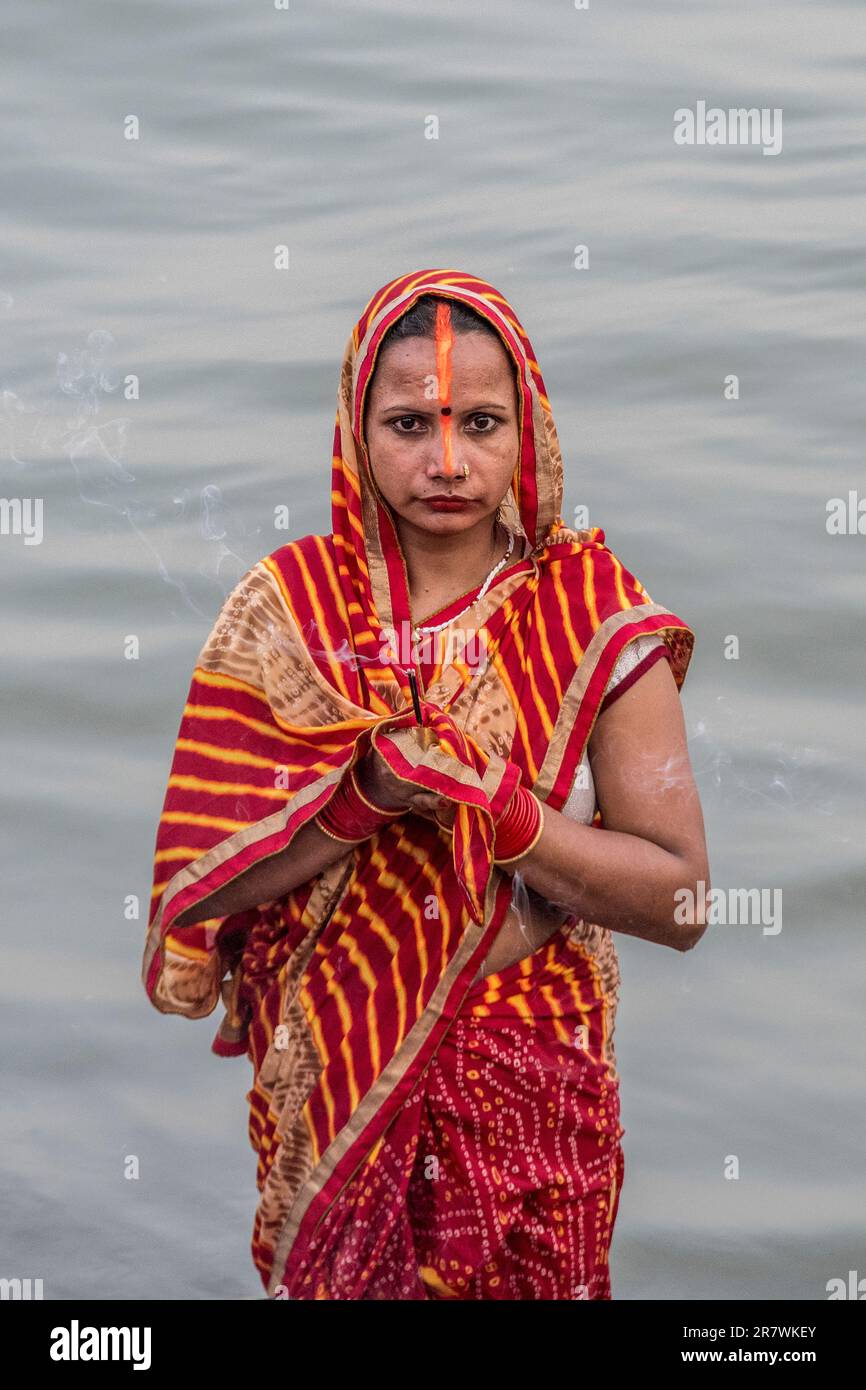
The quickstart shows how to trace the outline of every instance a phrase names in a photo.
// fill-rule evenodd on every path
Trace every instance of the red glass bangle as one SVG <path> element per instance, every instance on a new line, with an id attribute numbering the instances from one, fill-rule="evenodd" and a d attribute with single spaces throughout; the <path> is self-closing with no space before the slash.
<path id="1" fill-rule="evenodd" d="M 373 804 L 360 789 L 353 766 L 345 777 L 331 799 L 315 818 L 319 828 L 334 839 L 348 843 L 357 843 L 377 833 L 386 823 L 403 815 L 403 811 L 389 811 Z"/>
<path id="2" fill-rule="evenodd" d="M 510 863 L 522 857 L 532 849 L 540 837 L 543 829 L 543 817 L 542 804 L 529 789 L 521 785 L 517 789 L 495 827 L 494 862 L 498 864 Z"/>

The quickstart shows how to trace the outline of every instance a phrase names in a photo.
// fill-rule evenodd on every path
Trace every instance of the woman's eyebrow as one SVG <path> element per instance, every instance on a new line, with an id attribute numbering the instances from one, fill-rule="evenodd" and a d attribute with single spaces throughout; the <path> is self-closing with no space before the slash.
<path id="1" fill-rule="evenodd" d="M 414 414 L 437 414 L 441 407 L 433 402 L 425 402 L 425 406 L 396 404 L 383 404 L 380 409 L 384 412 L 389 412 L 393 410 Z M 487 401 L 467 407 L 461 412 L 454 413 L 475 413 L 485 410 L 491 410 L 506 411 L 509 407 L 502 403 L 495 403 Z"/>

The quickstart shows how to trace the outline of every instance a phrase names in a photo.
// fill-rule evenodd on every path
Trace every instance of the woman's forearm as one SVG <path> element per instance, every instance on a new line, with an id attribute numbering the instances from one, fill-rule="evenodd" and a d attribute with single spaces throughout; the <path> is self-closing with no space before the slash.
<path id="1" fill-rule="evenodd" d="M 177 918 L 174 925 L 184 926 L 211 918 L 224 916 L 279 899 L 329 866 L 353 847 L 351 843 L 341 843 L 322 831 L 313 817 L 285 850 L 255 865 Z M 390 810 L 409 809 L 407 783 L 395 781 L 384 763 L 369 752 L 357 763 L 356 776 L 362 792 L 376 804 Z M 366 836 L 359 836 L 358 843 Z"/>
<path id="2" fill-rule="evenodd" d="M 345 854 L 353 846 L 340 843 L 323 832 L 313 819 L 300 830 L 286 849 L 256 864 L 175 919 L 175 925 L 184 926 L 211 918 L 225 916 L 256 905 L 277 900 L 320 872 Z"/>
<path id="3" fill-rule="evenodd" d="M 574 821 L 545 805 L 543 832 L 535 847 L 512 867 L 505 866 L 509 872 L 519 871 L 527 884 L 550 901 L 581 918 L 643 939 L 683 950 L 694 945 L 706 929 L 705 923 L 677 923 L 675 892 L 685 889 L 695 895 L 696 917 L 701 917 L 710 880 L 707 863 L 695 864 L 647 840 L 625 833 L 594 828 Z"/>

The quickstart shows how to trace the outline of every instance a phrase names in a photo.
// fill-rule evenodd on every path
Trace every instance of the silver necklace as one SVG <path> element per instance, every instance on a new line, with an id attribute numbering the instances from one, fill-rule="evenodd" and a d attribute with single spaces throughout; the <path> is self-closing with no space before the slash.
<path id="1" fill-rule="evenodd" d="M 462 609 L 444 622 L 436 625 L 422 625 L 414 627 L 412 631 L 412 638 L 416 641 L 421 633 L 431 634 L 443 630 L 470 609 L 475 607 L 482 600 L 494 578 L 506 564 L 511 555 L 514 544 L 514 532 L 506 526 L 509 536 L 509 543 L 505 554 L 499 562 L 490 571 L 475 598 Z"/>

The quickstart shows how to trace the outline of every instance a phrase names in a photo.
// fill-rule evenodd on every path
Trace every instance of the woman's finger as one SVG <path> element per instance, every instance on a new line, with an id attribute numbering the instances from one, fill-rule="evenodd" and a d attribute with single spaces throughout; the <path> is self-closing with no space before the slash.
<path id="1" fill-rule="evenodd" d="M 411 800 L 412 807 L 420 814 L 442 826 L 450 828 L 453 824 L 455 814 L 453 806 L 448 799 L 432 793 L 420 792 L 414 795 Z"/>

